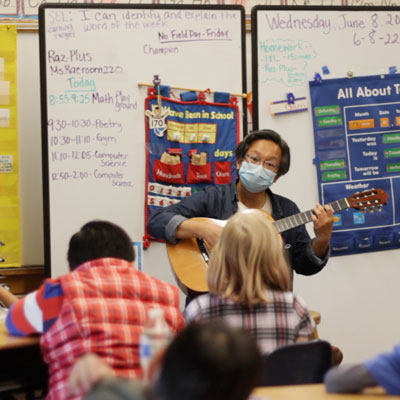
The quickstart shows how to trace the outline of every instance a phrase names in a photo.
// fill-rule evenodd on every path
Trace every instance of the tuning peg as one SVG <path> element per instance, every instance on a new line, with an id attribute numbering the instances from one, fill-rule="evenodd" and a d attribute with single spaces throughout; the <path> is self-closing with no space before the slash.
<path id="1" fill-rule="evenodd" d="M 366 212 L 366 207 L 362 207 L 360 210 L 361 213 L 365 214 Z"/>
<path id="2" fill-rule="evenodd" d="M 369 208 L 370 213 L 374 213 L 374 206 L 372 206 L 370 207 Z"/>
<path id="3" fill-rule="evenodd" d="M 378 205 L 376 208 L 378 212 L 381 212 L 382 210 L 382 205 Z"/>

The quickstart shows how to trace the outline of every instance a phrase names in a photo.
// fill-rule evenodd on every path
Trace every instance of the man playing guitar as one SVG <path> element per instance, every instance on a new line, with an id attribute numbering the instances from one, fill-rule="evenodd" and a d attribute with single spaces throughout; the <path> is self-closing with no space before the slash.
<path id="1" fill-rule="evenodd" d="M 156 212 L 149 218 L 148 229 L 149 233 L 154 237 L 175 243 L 180 239 L 192 238 L 196 237 L 204 239 L 209 245 L 213 246 L 219 237 L 222 227 L 211 220 L 195 218 L 204 217 L 221 220 L 225 220 L 238 211 L 248 208 L 254 208 L 261 209 L 269 213 L 273 219 L 278 220 L 299 213 L 299 209 L 295 203 L 285 197 L 274 194 L 269 187 L 279 178 L 288 172 L 290 165 L 290 150 L 286 142 L 274 130 L 260 130 L 253 132 L 246 136 L 236 149 L 236 165 L 238 172 L 238 181 L 226 185 L 210 186 L 178 203 Z M 311 275 L 320 271 L 327 263 L 329 256 L 329 243 L 331 236 L 333 224 L 333 211 L 330 205 L 323 206 L 318 203 L 313 210 L 312 221 L 314 225 L 315 238 L 311 239 L 303 225 L 287 230 L 281 234 L 289 256 L 289 262 L 293 270 L 300 274 Z"/>

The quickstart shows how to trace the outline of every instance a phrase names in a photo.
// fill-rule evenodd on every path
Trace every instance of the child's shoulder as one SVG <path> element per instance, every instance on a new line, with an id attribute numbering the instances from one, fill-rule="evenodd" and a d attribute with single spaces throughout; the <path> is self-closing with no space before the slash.
<path id="1" fill-rule="evenodd" d="M 44 297 L 49 297 L 62 296 L 63 294 L 63 290 L 60 278 L 47 278 L 39 289 L 38 292 L 39 293 Z"/>
<path id="2" fill-rule="evenodd" d="M 300 296 L 296 294 L 291 291 L 270 290 L 269 293 L 272 298 L 273 301 L 283 301 L 283 302 L 292 304 L 297 303 L 295 302 L 302 304 L 303 306 L 307 306 L 306 305 L 304 301 Z"/>

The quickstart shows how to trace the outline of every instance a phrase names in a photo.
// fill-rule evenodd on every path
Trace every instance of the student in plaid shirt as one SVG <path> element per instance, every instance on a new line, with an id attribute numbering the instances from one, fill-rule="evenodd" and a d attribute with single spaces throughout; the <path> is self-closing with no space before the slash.
<path id="1" fill-rule="evenodd" d="M 139 271 L 133 266 L 134 252 L 131 239 L 120 227 L 105 221 L 94 221 L 86 224 L 69 241 L 68 260 L 71 272 L 56 279 L 47 279 L 38 290 L 19 300 L 4 289 L 0 290 L 0 299 L 10 306 L 6 321 L 7 328 L 11 334 L 18 335 L 42 334 L 40 343 L 44 359 L 49 365 L 49 388 L 47 399 L 80 399 L 84 393 L 78 393 L 73 397 L 67 397 L 67 378 L 76 359 L 89 352 L 96 354 L 106 362 L 117 376 L 134 378 L 141 377 L 138 349 L 140 335 L 147 318 L 147 313 L 150 308 L 159 307 L 163 309 L 165 318 L 173 332 L 180 330 L 184 325 L 183 317 L 179 309 L 179 294 L 177 288 Z"/>
<path id="2" fill-rule="evenodd" d="M 303 300 L 291 292 L 291 280 L 290 271 L 285 258 L 282 240 L 275 228 L 261 210 L 249 209 L 231 216 L 211 254 L 207 278 L 210 292 L 193 299 L 184 311 L 186 321 L 223 319 L 232 326 L 245 328 L 254 335 L 263 353 L 268 353 L 281 346 L 296 342 L 305 341 L 312 337 L 315 325 Z"/>

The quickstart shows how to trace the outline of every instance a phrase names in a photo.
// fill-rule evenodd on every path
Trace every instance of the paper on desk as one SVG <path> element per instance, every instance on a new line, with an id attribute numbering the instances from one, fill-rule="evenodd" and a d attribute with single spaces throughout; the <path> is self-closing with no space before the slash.
<path id="1" fill-rule="evenodd" d="M 0 307 L 0 322 L 4 322 L 5 321 L 8 309 L 1 306 Z"/>

